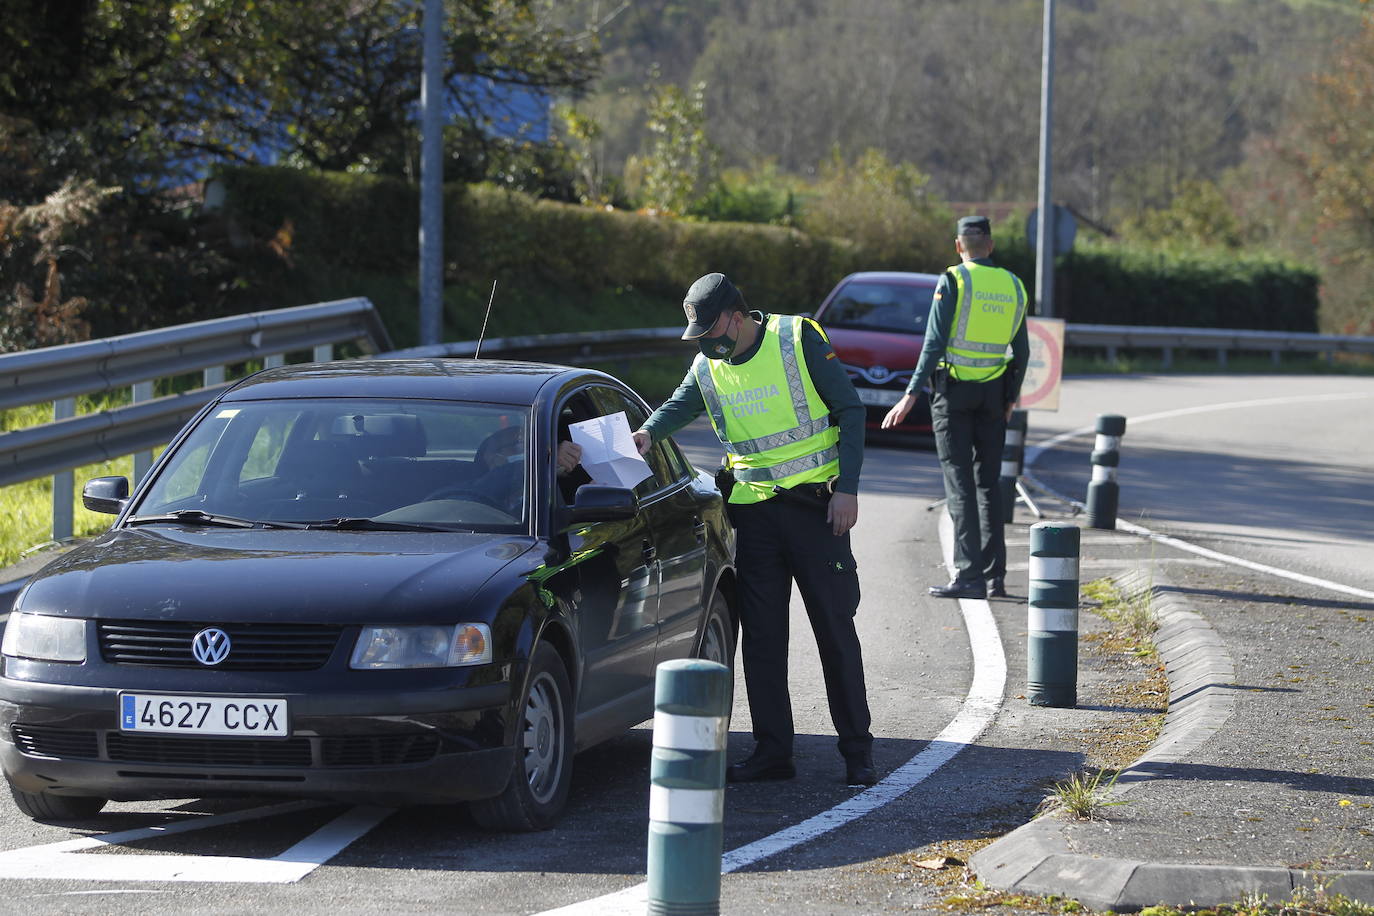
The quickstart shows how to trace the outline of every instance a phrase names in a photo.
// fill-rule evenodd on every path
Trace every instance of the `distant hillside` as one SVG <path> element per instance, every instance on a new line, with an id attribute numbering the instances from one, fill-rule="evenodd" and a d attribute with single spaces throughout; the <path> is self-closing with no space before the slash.
<path id="1" fill-rule="evenodd" d="M 786 171 L 807 174 L 836 149 L 847 156 L 873 146 L 929 172 L 934 189 L 949 199 L 1026 199 L 1034 196 L 1037 168 L 1042 0 L 669 0 L 634 0 L 603 29 L 604 75 L 586 107 L 605 127 L 604 155 L 613 173 L 642 143 L 644 88 L 653 75 L 683 85 L 706 82 L 708 132 L 727 165 L 753 165 L 770 160 Z M 1247 143 L 1273 133 L 1287 107 L 1300 102 L 1307 79 L 1361 6 L 1356 0 L 1059 0 L 1056 7 L 1055 193 L 1095 220 L 1167 201 L 1183 182 L 1212 177 L 1240 161 Z M 609 3 L 578 0 L 604 12 Z"/>

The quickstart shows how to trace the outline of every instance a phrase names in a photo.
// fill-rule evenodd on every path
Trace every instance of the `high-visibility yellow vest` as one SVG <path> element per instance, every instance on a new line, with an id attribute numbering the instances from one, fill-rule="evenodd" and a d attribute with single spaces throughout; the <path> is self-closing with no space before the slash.
<path id="1" fill-rule="evenodd" d="M 838 474 L 838 430 L 831 422 L 829 409 L 814 388 L 802 350 L 802 329 L 807 321 L 825 336 L 816 322 L 796 316 L 770 315 L 763 329 L 763 339 L 757 352 L 740 366 L 698 355 L 692 367 L 711 422 L 726 452 L 726 461 L 737 479 L 729 501 L 735 504 L 755 503 L 774 496 L 773 486 L 788 488 L 801 484 L 825 481 Z"/>
<path id="2" fill-rule="evenodd" d="M 948 268 L 956 280 L 956 306 L 955 317 L 943 360 L 952 378 L 961 381 L 986 381 L 1000 376 L 1010 362 L 1009 345 L 1025 318 L 1027 299 L 1023 285 L 1015 275 L 1002 268 L 967 262 Z"/>

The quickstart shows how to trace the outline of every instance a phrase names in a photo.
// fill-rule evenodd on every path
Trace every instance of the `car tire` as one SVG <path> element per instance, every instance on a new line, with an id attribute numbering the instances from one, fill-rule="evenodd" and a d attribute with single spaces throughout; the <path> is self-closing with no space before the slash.
<path id="1" fill-rule="evenodd" d="M 62 796 L 39 792 L 35 793 L 19 790 L 11 784 L 10 790 L 16 806 L 23 813 L 33 819 L 41 821 L 52 820 L 56 821 L 79 820 L 94 816 L 106 805 L 107 799 L 96 797 L 74 796 Z"/>
<path id="2" fill-rule="evenodd" d="M 737 640 L 738 626 L 730 613 L 729 604 L 722 590 L 717 588 L 713 594 L 706 618 L 694 657 L 719 663 L 733 669 L 734 652 Z"/>
<path id="3" fill-rule="evenodd" d="M 574 747 L 572 691 L 565 664 L 550 644 L 542 642 L 537 644 L 530 662 L 529 673 L 518 711 L 520 719 L 516 739 L 516 752 L 511 777 L 504 791 L 496 797 L 473 802 L 470 807 L 474 819 L 485 829 L 504 832 L 525 832 L 546 829 L 554 823 L 566 803 L 570 785 Z"/>

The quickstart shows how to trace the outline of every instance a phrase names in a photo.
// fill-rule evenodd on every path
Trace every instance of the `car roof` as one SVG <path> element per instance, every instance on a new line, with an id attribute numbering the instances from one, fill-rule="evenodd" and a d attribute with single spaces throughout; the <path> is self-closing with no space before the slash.
<path id="1" fill-rule="evenodd" d="M 911 285 L 936 285 L 942 275 L 927 273 L 891 271 L 865 271 L 850 274 L 843 279 L 839 285 L 849 282 L 876 282 L 897 283 Z"/>
<path id="2" fill-rule="evenodd" d="M 289 365 L 268 369 L 244 379 L 222 397 L 225 401 L 321 397 L 389 397 L 471 401 L 525 405 L 534 404 L 541 389 L 552 380 L 584 377 L 610 378 L 592 370 L 514 360 L 414 358 L 410 359 L 363 359 Z"/>

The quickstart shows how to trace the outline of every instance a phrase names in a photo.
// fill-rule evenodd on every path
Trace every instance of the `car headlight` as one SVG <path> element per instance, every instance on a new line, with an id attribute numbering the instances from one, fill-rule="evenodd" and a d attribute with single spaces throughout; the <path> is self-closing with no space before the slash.
<path id="1" fill-rule="evenodd" d="M 9 615 L 0 649 L 2 655 L 50 661 L 84 662 L 86 658 L 86 623 L 84 619 L 16 612 Z"/>
<path id="2" fill-rule="evenodd" d="M 490 630 L 486 624 L 458 624 L 443 626 L 427 625 L 405 626 L 366 626 L 361 631 L 350 664 L 353 669 L 385 669 L 471 666 L 488 663 L 492 660 Z"/>

